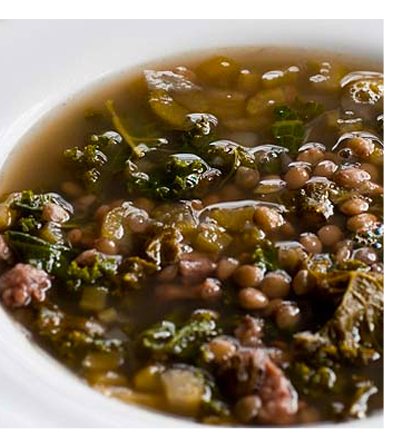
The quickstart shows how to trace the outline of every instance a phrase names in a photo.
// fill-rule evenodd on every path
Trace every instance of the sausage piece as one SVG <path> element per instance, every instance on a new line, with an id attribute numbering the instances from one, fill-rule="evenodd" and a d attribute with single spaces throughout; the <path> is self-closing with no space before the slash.
<path id="1" fill-rule="evenodd" d="M 51 280 L 49 275 L 44 271 L 38 269 L 32 265 L 19 263 L 0 277 L 0 293 L 4 303 L 7 307 L 14 308 L 26 306 L 30 304 L 32 300 L 42 302 L 46 296 L 46 292 L 51 286 Z"/>

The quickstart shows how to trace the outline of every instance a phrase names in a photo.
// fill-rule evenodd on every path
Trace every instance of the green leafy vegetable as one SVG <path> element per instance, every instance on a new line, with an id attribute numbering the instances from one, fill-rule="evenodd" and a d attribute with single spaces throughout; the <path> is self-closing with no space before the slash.
<path id="1" fill-rule="evenodd" d="M 180 231 L 173 227 L 166 228 L 155 236 L 147 245 L 145 249 L 146 255 L 158 266 L 177 262 L 184 248 L 183 243 L 183 237 Z"/>
<path id="2" fill-rule="evenodd" d="M 252 257 L 253 263 L 264 271 L 264 272 L 277 270 L 279 268 L 278 263 L 278 256 L 277 249 L 273 245 L 273 244 L 269 242 L 265 242 L 262 246 L 260 245 L 256 247 L 253 253 Z"/>
<path id="3" fill-rule="evenodd" d="M 112 100 L 106 100 L 106 107 L 110 114 L 112 119 L 113 124 L 115 128 L 122 136 L 126 142 L 130 147 L 132 151 L 134 158 L 141 158 L 144 154 L 140 148 L 137 143 L 137 139 L 131 136 L 123 124 L 121 119 L 118 115 L 115 109 L 114 104 Z"/>
<path id="4" fill-rule="evenodd" d="M 79 365 L 82 360 L 88 352 L 96 351 L 108 353 L 117 352 L 124 353 L 124 346 L 121 340 L 104 338 L 100 325 L 93 321 L 85 318 L 66 314 L 60 310 L 56 305 L 40 307 L 34 327 L 39 336 L 48 340 L 52 351 L 63 359 L 68 365 L 73 366 Z"/>
<path id="5" fill-rule="evenodd" d="M 284 120 L 275 122 L 272 126 L 272 133 L 277 142 L 281 145 L 288 148 L 292 153 L 297 151 L 297 150 L 303 143 L 305 135 L 305 130 L 304 123 L 300 120 Z"/>
<path id="6" fill-rule="evenodd" d="M 29 234 L 10 230 L 6 232 L 7 243 L 19 259 L 23 262 L 28 263 L 44 270 L 49 273 L 62 276 L 67 268 L 72 252 L 69 248 L 63 245 L 49 243 L 40 238 L 33 236 Z"/>
<path id="7" fill-rule="evenodd" d="M 41 212 L 43 208 L 46 203 L 53 203 L 63 208 L 70 213 L 74 212 L 73 211 L 73 207 L 59 195 L 55 193 L 51 193 L 37 194 L 30 190 L 23 190 L 25 191 L 10 194 L 7 200 L 12 208 L 21 210 L 25 213 L 32 213 Z"/>
<path id="8" fill-rule="evenodd" d="M 132 257 L 125 260 L 124 261 L 119 271 L 121 278 L 122 283 L 130 288 L 134 288 L 135 289 L 140 288 L 143 281 L 145 279 L 150 275 L 156 272 L 158 268 L 156 264 L 138 257 Z"/>
<path id="9" fill-rule="evenodd" d="M 130 163 L 130 168 L 128 172 L 128 188 L 131 193 L 140 192 L 143 194 L 163 200 L 185 198 L 191 198 L 201 195 L 206 187 L 220 175 L 219 171 L 209 166 L 202 158 L 192 154 L 181 153 L 170 155 L 165 159 L 165 163 L 155 168 L 149 173 L 145 173 L 139 170 L 135 164 Z"/>
<path id="10" fill-rule="evenodd" d="M 340 303 L 331 319 L 316 333 L 304 332 L 295 334 L 295 340 L 300 349 L 317 357 L 326 356 L 333 359 L 343 358 L 351 362 L 356 361 L 368 362 L 377 358 L 381 353 L 383 346 L 383 340 L 381 336 L 383 320 L 383 276 L 375 273 L 370 273 L 351 271 L 345 272 L 329 273 L 325 280 L 319 282 L 326 288 L 337 285 L 338 281 L 342 286 L 347 277 L 347 286 Z"/>
<path id="11" fill-rule="evenodd" d="M 77 147 L 69 148 L 64 151 L 64 156 L 76 170 L 76 172 L 88 189 L 92 191 L 96 191 L 115 175 L 123 170 L 126 162 L 130 154 L 126 147 L 122 142 L 122 138 L 117 132 L 109 131 L 101 135 L 91 135 L 89 139 L 89 144 L 81 148 Z"/>
<path id="12" fill-rule="evenodd" d="M 214 115 L 205 113 L 193 113 L 186 116 L 188 129 L 183 132 L 183 141 L 186 146 L 187 144 L 190 151 L 194 147 L 197 149 L 207 146 L 211 141 L 214 136 L 216 128 L 218 124 L 218 119 Z"/>
<path id="13" fill-rule="evenodd" d="M 146 349 L 153 353 L 176 356 L 182 359 L 189 359 L 195 357 L 203 343 L 218 334 L 218 330 L 214 315 L 213 313 L 206 310 L 197 310 L 186 323 L 179 327 L 175 323 L 168 321 L 164 321 L 145 331 L 141 336 L 141 345 Z"/>
<path id="14" fill-rule="evenodd" d="M 256 168 L 255 159 L 253 154 L 234 142 L 222 140 L 213 142 L 204 148 L 201 152 L 206 161 L 213 167 L 222 170 L 225 175 L 223 181 L 224 184 L 231 178 L 240 166 L 245 166 L 251 168 Z"/>
<path id="15" fill-rule="evenodd" d="M 275 122 L 272 126 L 272 133 L 278 143 L 288 148 L 291 152 L 295 152 L 303 143 L 305 135 L 305 123 L 313 119 L 322 113 L 324 109 L 322 105 L 314 101 L 304 102 L 297 98 L 292 106 L 282 105 L 276 106 L 274 109 Z"/>
<path id="16" fill-rule="evenodd" d="M 119 265 L 121 260 L 119 256 L 111 256 L 96 252 L 92 261 L 88 264 L 83 265 L 74 260 L 69 264 L 66 275 L 66 280 L 69 287 L 75 290 L 80 289 L 82 285 L 91 285 L 100 283 L 105 280 L 109 280 L 113 278 L 117 275 Z"/>
<path id="17" fill-rule="evenodd" d="M 260 146 L 249 150 L 254 155 L 256 164 L 258 169 L 261 173 L 268 174 L 279 174 L 282 169 L 282 160 L 284 159 L 284 155 L 289 151 L 287 148 L 276 146 L 271 145 L 267 146 Z"/>

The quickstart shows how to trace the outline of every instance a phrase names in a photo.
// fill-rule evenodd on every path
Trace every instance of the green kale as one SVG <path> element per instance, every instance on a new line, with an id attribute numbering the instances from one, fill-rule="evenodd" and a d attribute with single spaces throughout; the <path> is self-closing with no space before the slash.
<path id="1" fill-rule="evenodd" d="M 124 353 L 124 346 L 121 340 L 104 338 L 102 328 L 94 321 L 89 319 L 68 314 L 62 311 L 57 306 L 53 305 L 51 306 L 43 306 L 38 310 L 37 317 L 34 325 L 34 329 L 41 338 L 46 341 L 52 351 L 62 359 L 67 365 L 74 366 L 79 365 L 84 357 L 89 352 L 95 351 L 108 353 L 115 352 Z"/>
<path id="2" fill-rule="evenodd" d="M 254 156 L 257 167 L 260 173 L 267 174 L 279 175 L 282 169 L 284 156 L 289 150 L 286 148 L 277 146 L 269 145 L 252 148 L 249 150 Z"/>
<path id="3" fill-rule="evenodd" d="M 203 178 L 208 166 L 200 159 L 193 159 L 190 157 L 187 158 L 175 156 L 171 156 L 171 157 L 167 164 L 165 173 L 168 181 L 170 184 L 170 192 L 177 197 L 182 197 L 189 194 L 197 187 L 198 187 Z"/>
<path id="4" fill-rule="evenodd" d="M 371 396 L 377 393 L 378 389 L 372 381 L 353 372 L 350 376 L 348 368 L 342 366 L 337 363 L 329 366 L 325 365 L 314 365 L 303 362 L 295 362 L 288 371 L 292 382 L 299 393 L 314 402 L 318 403 L 323 396 L 326 405 L 321 409 L 321 413 L 329 417 L 336 416 L 337 419 L 360 418 L 364 417 L 368 409 L 368 402 Z"/>
<path id="5" fill-rule="evenodd" d="M 328 291 L 333 287 L 342 288 L 345 282 L 347 282 L 341 301 L 333 315 L 320 330 L 314 333 L 308 332 L 295 333 L 295 342 L 301 351 L 310 354 L 316 359 L 330 359 L 335 360 L 342 359 L 352 362 L 368 362 L 379 357 L 383 348 L 383 339 L 381 335 L 383 322 L 383 276 L 376 273 L 369 273 L 358 271 L 351 271 L 347 272 L 333 272 L 325 274 L 325 278 L 319 277 L 319 285 Z"/>
<path id="6" fill-rule="evenodd" d="M 322 114 L 324 110 L 324 106 L 320 103 L 313 101 L 304 102 L 297 98 L 294 103 L 294 106 L 299 116 L 304 122 L 308 122 Z"/>
<path id="7" fill-rule="evenodd" d="M 136 289 L 141 287 L 143 281 L 150 275 L 156 272 L 158 269 L 157 265 L 154 263 L 143 259 L 139 257 L 130 257 L 132 258 L 125 259 L 120 268 L 119 273 L 121 280 L 122 284 L 130 288 Z"/>
<path id="8" fill-rule="evenodd" d="M 304 102 L 297 98 L 292 106 L 282 105 L 276 106 L 274 109 L 274 115 L 275 121 L 272 126 L 272 133 L 277 142 L 281 145 L 288 148 L 294 154 L 301 145 L 302 145 L 305 137 L 305 124 L 319 115 L 323 112 L 323 106 L 315 101 Z"/>
<path id="9" fill-rule="evenodd" d="M 59 195 L 55 193 L 36 194 L 29 190 L 16 193 L 11 193 L 3 203 L 12 211 L 12 220 L 9 228 L 15 231 L 21 231 L 24 233 L 28 233 L 34 236 L 42 237 L 40 231 L 47 223 L 48 221 L 43 219 L 43 210 L 45 205 L 51 203 L 63 208 L 70 216 L 73 212 L 73 207 Z"/>
<path id="10" fill-rule="evenodd" d="M 291 378 L 297 389 L 299 391 L 303 394 L 317 398 L 321 395 L 321 392 L 333 392 L 337 387 L 337 376 L 334 368 L 322 365 L 315 367 L 309 365 L 304 362 L 295 362 L 290 371 L 292 378 Z"/>
<path id="11" fill-rule="evenodd" d="M 297 150 L 303 143 L 305 135 L 305 127 L 303 121 L 299 120 L 283 120 L 277 121 L 272 125 L 272 133 L 277 143 L 289 149 L 291 153 L 297 152 Z"/>
<path id="12" fill-rule="evenodd" d="M 71 261 L 66 271 L 66 275 L 65 277 L 67 285 L 72 289 L 76 291 L 80 289 L 84 285 L 92 285 L 112 280 L 117 274 L 120 261 L 120 257 L 107 255 L 98 252 L 93 256 L 93 260 L 88 264 L 82 265 L 75 260 Z"/>
<path id="13" fill-rule="evenodd" d="M 64 245 L 58 244 L 52 244 L 38 237 L 25 233 L 10 230 L 6 232 L 7 243 L 10 247 L 18 259 L 23 262 L 28 263 L 44 270 L 52 274 L 59 276 L 63 276 L 67 268 L 72 255 L 72 250 Z"/>
<path id="14" fill-rule="evenodd" d="M 177 262 L 183 250 L 183 237 L 180 231 L 172 227 L 165 228 L 158 234 L 150 240 L 145 249 L 146 254 L 151 261 L 158 266 Z"/>
<path id="15" fill-rule="evenodd" d="M 196 155 L 184 153 L 169 155 L 165 160 L 162 165 L 157 166 L 149 173 L 145 173 L 139 170 L 137 166 L 130 161 L 127 172 L 128 178 L 127 186 L 130 193 L 139 192 L 146 195 L 163 200 L 186 198 L 191 198 L 203 194 L 205 188 L 211 182 L 219 177 L 220 173 L 217 169 L 211 168 L 203 159 Z"/>
<path id="16" fill-rule="evenodd" d="M 279 105 L 274 108 L 274 116 L 276 121 L 284 121 L 297 120 L 299 117 L 298 113 L 287 105 Z"/>
<path id="17" fill-rule="evenodd" d="M 313 101 L 304 102 L 297 97 L 291 107 L 284 105 L 279 105 L 274 108 L 274 116 L 276 121 L 282 121 L 301 120 L 304 122 L 308 122 L 317 117 L 323 113 L 324 109 L 323 105 L 317 102 Z"/>
<path id="18" fill-rule="evenodd" d="M 90 191 L 97 191 L 117 174 L 122 172 L 130 155 L 128 147 L 124 144 L 121 136 L 117 132 L 109 131 L 101 135 L 91 135 L 88 144 L 82 148 L 78 147 L 69 148 L 64 151 L 64 156 L 73 168 L 85 185 Z"/>
<path id="19" fill-rule="evenodd" d="M 150 328 L 142 333 L 140 341 L 141 346 L 154 354 L 179 357 L 181 359 L 188 359 L 195 358 L 199 351 L 202 344 L 218 334 L 218 329 L 214 314 L 206 310 L 199 310 L 194 312 L 188 321 L 179 327 L 175 323 L 168 321 L 163 321 Z"/>
<path id="20" fill-rule="evenodd" d="M 200 148 L 205 146 L 209 144 L 214 136 L 216 128 L 218 124 L 218 119 L 214 115 L 205 113 L 193 113 L 187 115 L 188 129 L 183 132 L 183 143 L 189 147 L 193 147 Z"/>
<path id="21" fill-rule="evenodd" d="M 278 255 L 277 250 L 269 240 L 262 245 L 258 245 L 255 249 L 253 253 L 252 258 L 253 263 L 264 271 L 264 272 L 277 270 L 279 268 L 278 259 Z"/>
<path id="22" fill-rule="evenodd" d="M 19 231 L 20 230 L 25 233 L 30 233 L 37 232 L 42 226 L 42 224 L 33 216 L 32 215 L 25 217 L 21 217 L 18 221 L 16 225 Z"/>
<path id="23" fill-rule="evenodd" d="M 42 212 L 43 208 L 46 203 L 53 203 L 61 207 L 70 213 L 73 213 L 73 207 L 59 195 L 55 193 L 51 193 L 37 194 L 30 190 L 26 190 L 16 193 L 12 193 L 7 200 L 11 208 L 18 210 L 25 215 L 34 215 Z"/>
<path id="24" fill-rule="evenodd" d="M 224 140 L 220 140 L 211 143 L 202 149 L 201 153 L 204 158 L 212 167 L 217 168 L 225 174 L 223 181 L 224 184 L 233 176 L 237 169 L 241 166 L 252 168 L 256 168 L 255 158 L 253 154 L 239 145 L 233 142 Z"/>

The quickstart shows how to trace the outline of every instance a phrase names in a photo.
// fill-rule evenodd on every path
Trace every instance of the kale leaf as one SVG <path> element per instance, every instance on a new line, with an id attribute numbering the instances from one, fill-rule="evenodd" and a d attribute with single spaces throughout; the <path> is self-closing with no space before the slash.
<path id="1" fill-rule="evenodd" d="M 274 108 L 274 115 L 275 121 L 272 126 L 272 133 L 277 143 L 289 149 L 294 154 L 301 145 L 302 145 L 306 134 L 305 128 L 305 124 L 322 113 L 323 111 L 323 106 L 315 101 L 304 102 L 297 98 L 291 107 L 284 105 L 279 105 Z"/>
<path id="2" fill-rule="evenodd" d="M 289 149 L 291 153 L 295 153 L 297 150 L 303 143 L 305 135 L 305 130 L 304 123 L 300 120 L 283 120 L 275 122 L 272 126 L 272 133 L 277 143 Z"/>
<path id="3" fill-rule="evenodd" d="M 350 271 L 348 272 L 335 272 L 327 273 L 324 280 L 320 280 L 320 285 L 327 289 L 338 285 L 342 287 L 347 280 L 347 285 L 339 305 L 333 315 L 321 329 L 315 333 L 307 332 L 301 332 L 294 335 L 295 342 L 302 351 L 312 354 L 317 358 L 330 358 L 334 360 L 342 358 L 351 362 L 368 362 L 379 357 L 383 347 L 383 339 L 381 335 L 383 322 L 383 275 L 358 271 Z"/>
<path id="4" fill-rule="evenodd" d="M 72 255 L 72 250 L 64 245 L 58 244 L 52 244 L 38 237 L 26 233 L 9 230 L 5 234 L 8 244 L 17 257 L 21 261 L 35 266 L 57 276 L 63 276 L 67 268 Z"/>
<path id="5" fill-rule="evenodd" d="M 105 281 L 110 281 L 117 275 L 118 269 L 121 259 L 119 256 L 111 256 L 96 252 L 89 264 L 81 264 L 76 260 L 71 261 L 67 269 L 65 278 L 68 286 L 75 291 L 79 290 L 84 285 L 93 285 Z"/>
<path id="6" fill-rule="evenodd" d="M 123 140 L 119 133 L 113 131 L 109 131 L 99 135 L 91 135 L 88 144 L 82 148 L 78 147 L 69 148 L 64 151 L 64 156 L 73 168 L 83 182 L 87 189 L 94 192 L 102 188 L 114 175 L 123 171 L 125 167 L 126 162 L 130 156 L 130 151 L 126 144 L 123 143 Z"/>
<path id="7" fill-rule="evenodd" d="M 211 166 L 220 170 L 225 174 L 223 181 L 225 183 L 231 178 L 240 166 L 244 166 L 250 168 L 256 168 L 255 158 L 252 153 L 234 142 L 225 140 L 220 140 L 211 143 L 202 149 L 201 153 L 204 158 Z"/>
<path id="8" fill-rule="evenodd" d="M 45 339 L 54 353 L 61 357 L 66 364 L 72 366 L 80 365 L 82 360 L 88 352 L 94 351 L 108 353 L 116 352 L 120 353 L 124 353 L 124 345 L 121 340 L 104 338 L 102 327 L 92 320 L 68 314 L 62 311 L 55 305 L 41 306 L 38 311 L 34 326 L 35 331 L 41 338 Z"/>
<path id="9" fill-rule="evenodd" d="M 208 184 L 216 179 L 220 176 L 220 171 L 209 166 L 203 159 L 196 155 L 183 153 L 169 155 L 166 159 L 164 163 L 156 167 L 149 173 L 145 173 L 139 170 L 137 166 L 130 161 L 129 166 L 127 184 L 130 193 L 139 192 L 146 195 L 163 200 L 186 198 L 190 198 L 201 195 Z"/>
<path id="10" fill-rule="evenodd" d="M 148 261 L 143 259 L 139 257 L 132 257 L 125 259 L 120 268 L 119 273 L 121 281 L 123 285 L 133 289 L 137 289 L 141 287 L 143 281 L 150 275 L 154 273 L 158 270 L 158 266 L 153 262 Z"/>
<path id="11" fill-rule="evenodd" d="M 255 249 L 252 256 L 253 263 L 264 271 L 264 272 L 277 270 L 279 268 L 278 261 L 278 253 L 276 249 L 271 242 L 266 242 L 262 245 L 258 245 Z"/>
<path id="12" fill-rule="evenodd" d="M 148 258 L 157 266 L 169 264 L 177 262 L 183 250 L 183 237 L 180 231 L 173 227 L 169 227 L 164 229 L 158 234 L 152 238 L 146 246 L 145 251 Z"/>
<path id="13" fill-rule="evenodd" d="M 214 314 L 206 310 L 199 310 L 194 312 L 188 321 L 181 326 L 177 326 L 174 322 L 168 321 L 163 321 L 150 328 L 142 333 L 140 342 L 142 347 L 153 353 L 160 355 L 174 356 L 183 359 L 187 359 L 194 358 L 199 351 L 202 344 L 218 334 L 218 329 Z"/>

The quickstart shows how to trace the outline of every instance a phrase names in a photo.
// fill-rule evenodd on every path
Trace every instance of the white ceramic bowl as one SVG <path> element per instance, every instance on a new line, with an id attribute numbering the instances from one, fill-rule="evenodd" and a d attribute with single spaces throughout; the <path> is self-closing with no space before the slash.
<path id="1" fill-rule="evenodd" d="M 382 62 L 383 53 L 383 22 L 379 20 L 185 20 L 149 21 L 145 20 L 91 21 L 2 21 L 0 23 L 0 51 L 2 58 L 0 93 L 2 104 L 0 108 L 0 168 L 11 151 L 19 141 L 49 110 L 63 103 L 76 92 L 96 81 L 100 82 L 110 74 L 120 72 L 136 65 L 179 53 L 201 49 L 230 47 L 247 45 L 284 46 L 331 51 L 347 54 L 358 54 Z M 0 426 L 6 426 L 123 427 L 138 426 L 165 427 L 188 426 L 188 422 L 108 399 L 89 388 L 35 345 L 29 342 L 15 322 L 0 307 Z M 382 415 L 378 414 L 365 420 L 348 422 L 340 427 L 381 427 L 383 422 Z"/>

